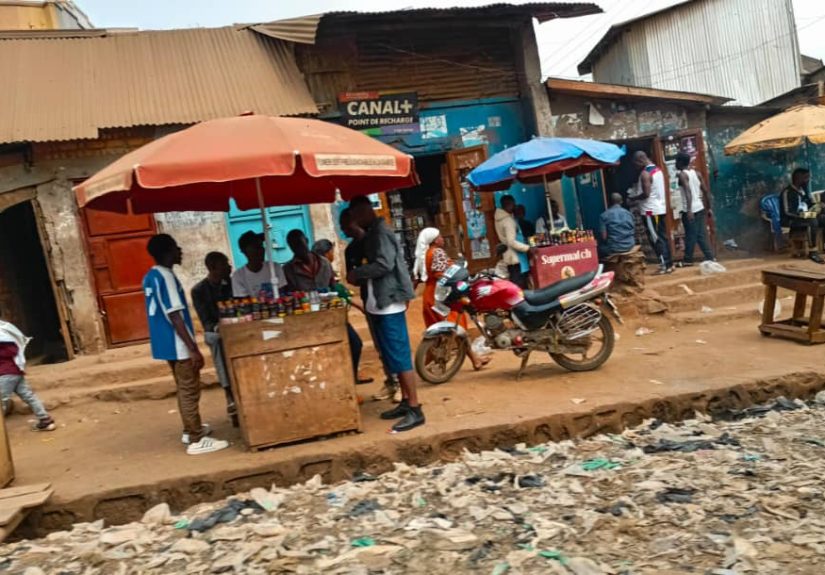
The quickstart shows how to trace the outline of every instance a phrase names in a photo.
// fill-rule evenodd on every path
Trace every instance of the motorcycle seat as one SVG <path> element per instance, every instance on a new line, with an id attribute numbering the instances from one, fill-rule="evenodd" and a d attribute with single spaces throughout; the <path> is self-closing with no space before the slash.
<path id="1" fill-rule="evenodd" d="M 550 303 L 538 306 L 531 305 L 527 301 L 523 301 L 512 308 L 512 312 L 524 325 L 529 330 L 534 330 L 542 328 L 547 322 L 550 316 L 561 308 L 561 304 L 557 300 Z"/>
<path id="2" fill-rule="evenodd" d="M 596 277 L 596 272 L 595 271 L 582 275 L 567 279 L 562 280 L 544 288 L 536 290 L 524 290 L 524 297 L 528 304 L 532 306 L 543 306 L 552 303 L 563 295 L 579 289 L 591 282 Z"/>

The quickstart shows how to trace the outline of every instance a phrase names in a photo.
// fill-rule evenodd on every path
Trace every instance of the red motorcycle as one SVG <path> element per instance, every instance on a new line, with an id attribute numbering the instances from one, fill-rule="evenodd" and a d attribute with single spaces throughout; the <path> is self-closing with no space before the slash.
<path id="1" fill-rule="evenodd" d="M 603 273 L 601 267 L 595 272 L 564 280 L 538 290 L 524 291 L 513 283 L 486 271 L 472 277 L 463 265 L 455 264 L 446 271 L 436 286 L 434 311 L 446 319 L 452 312 L 457 318 L 467 312 L 481 333 L 488 346 L 496 350 L 510 350 L 523 360 L 517 378 L 521 376 L 533 351 L 547 352 L 559 365 L 571 371 L 588 371 L 597 369 L 609 358 L 614 348 L 615 336 L 611 322 L 602 312 L 606 307 L 621 324 L 621 317 L 607 292 L 614 279 L 614 272 Z M 428 383 L 439 384 L 449 381 L 460 369 L 466 356 L 469 344 L 467 331 L 455 321 L 442 321 L 429 327 L 417 349 L 415 363 L 418 375 Z"/>

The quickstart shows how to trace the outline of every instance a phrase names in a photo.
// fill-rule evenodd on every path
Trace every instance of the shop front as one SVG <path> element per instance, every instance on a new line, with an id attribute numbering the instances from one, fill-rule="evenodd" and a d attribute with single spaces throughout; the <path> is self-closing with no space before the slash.
<path id="1" fill-rule="evenodd" d="M 423 227 L 437 227 L 441 232 L 451 255 L 465 258 L 471 271 L 493 267 L 496 262 L 495 248 L 498 242 L 494 227 L 494 214 L 500 195 L 510 193 L 525 207 L 527 219 L 533 221 L 546 216 L 546 200 L 541 186 L 514 185 L 510 190 L 493 195 L 473 190 L 466 178 L 470 171 L 493 154 L 528 139 L 521 102 L 516 99 L 494 99 L 458 101 L 421 104 L 417 125 L 409 126 L 406 133 L 398 133 L 398 127 L 368 130 L 380 140 L 414 156 L 420 181 L 418 186 L 385 194 L 376 205 L 381 215 L 391 224 L 404 248 L 408 264 L 412 266 L 416 238 Z"/>
<path id="2" fill-rule="evenodd" d="M 548 93 L 554 115 L 557 136 L 592 138 L 624 146 L 627 152 L 618 166 L 563 180 L 562 187 L 566 214 L 573 214 L 585 229 L 598 231 L 599 215 L 607 209 L 611 194 L 617 193 L 627 198 L 629 191 L 637 186 L 639 171 L 633 161 L 634 153 L 644 151 L 652 161 L 663 170 L 670 194 L 667 204 L 668 235 L 674 260 L 681 260 L 684 256 L 684 231 L 681 220 L 682 198 L 679 188 L 675 163 L 677 153 L 684 152 L 691 156 L 693 166 L 703 178 L 712 194 L 707 152 L 703 135 L 706 124 L 706 107 L 723 103 L 727 99 L 701 94 L 580 82 L 552 78 L 547 81 Z M 655 255 L 647 240 L 640 216 L 637 220 L 637 235 L 646 254 L 653 260 Z M 707 218 L 710 245 L 715 245 L 715 224 L 712 218 Z M 708 197 L 708 208 L 712 207 L 712 198 Z"/>

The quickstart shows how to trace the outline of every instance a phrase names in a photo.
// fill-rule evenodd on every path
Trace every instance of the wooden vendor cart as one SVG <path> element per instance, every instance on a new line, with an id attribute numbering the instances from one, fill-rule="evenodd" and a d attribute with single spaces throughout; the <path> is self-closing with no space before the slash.
<path id="1" fill-rule="evenodd" d="M 531 261 L 530 271 L 534 288 L 539 289 L 553 284 L 562 280 L 587 274 L 598 269 L 598 251 L 596 242 L 589 240 L 580 242 L 561 245 L 552 245 L 537 247 L 534 256 Z"/>
<path id="2" fill-rule="evenodd" d="M 360 429 L 360 416 L 346 324 L 347 313 L 345 309 L 337 308 L 312 313 L 233 324 L 225 324 L 220 327 L 227 365 L 236 402 L 242 435 L 252 450 Z"/>

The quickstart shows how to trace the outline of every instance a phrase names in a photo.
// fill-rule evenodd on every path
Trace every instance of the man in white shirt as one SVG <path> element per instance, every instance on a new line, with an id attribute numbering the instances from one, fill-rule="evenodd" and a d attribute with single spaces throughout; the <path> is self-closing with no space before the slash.
<path id="1" fill-rule="evenodd" d="M 274 294 L 272 282 L 272 271 L 269 264 L 265 261 L 264 234 L 254 232 L 250 230 L 241 235 L 238 241 L 240 250 L 247 257 L 247 264 L 235 270 L 232 275 L 232 288 L 233 296 L 237 298 L 254 297 L 259 297 L 260 292 L 264 290 L 268 294 Z M 285 286 L 287 282 L 283 270 L 279 264 L 272 262 L 275 278 L 279 289 Z"/>
<path id="2" fill-rule="evenodd" d="M 708 197 L 707 188 L 703 179 L 697 171 L 690 167 L 692 159 L 690 155 L 684 152 L 678 152 L 676 159 L 677 176 L 683 199 L 684 210 L 682 214 L 682 220 L 685 233 L 685 252 L 682 265 L 688 267 L 693 265 L 694 251 L 698 243 L 706 261 L 716 261 L 708 239 L 706 216 L 711 212 L 705 207 Z"/>
<path id="3" fill-rule="evenodd" d="M 660 265 L 659 275 L 673 273 L 673 265 L 667 231 L 666 216 L 666 192 L 664 175 L 661 169 L 653 163 L 644 151 L 637 151 L 634 155 L 634 163 L 640 171 L 637 190 L 641 193 L 633 199 L 640 201 L 640 211 L 645 223 L 645 228 L 648 238 L 658 257 Z"/>

